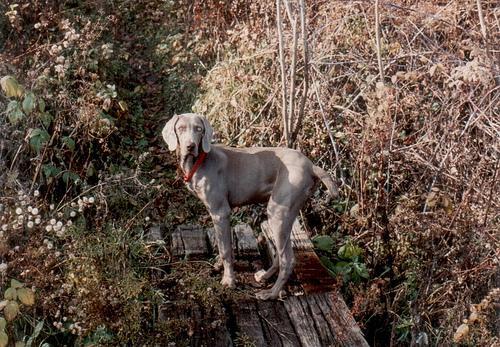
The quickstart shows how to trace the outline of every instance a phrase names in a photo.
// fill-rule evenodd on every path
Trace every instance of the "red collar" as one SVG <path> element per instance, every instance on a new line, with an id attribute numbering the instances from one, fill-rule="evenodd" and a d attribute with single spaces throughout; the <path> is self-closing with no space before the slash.
<path id="1" fill-rule="evenodd" d="M 195 162 L 190 172 L 184 175 L 183 179 L 186 183 L 190 181 L 195 173 L 203 163 L 206 157 L 207 153 L 206 153 L 203 151 L 202 151 Z"/>

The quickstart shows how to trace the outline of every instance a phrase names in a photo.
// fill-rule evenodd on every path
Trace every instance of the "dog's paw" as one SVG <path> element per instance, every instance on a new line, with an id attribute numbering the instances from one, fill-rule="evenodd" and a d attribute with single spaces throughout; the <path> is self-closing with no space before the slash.
<path id="1" fill-rule="evenodd" d="M 236 282 L 234 277 L 227 276 L 223 276 L 223 277 L 220 283 L 221 283 L 222 286 L 230 288 L 235 288 L 236 286 Z"/>
<path id="2" fill-rule="evenodd" d="M 257 283 L 261 283 L 261 284 L 265 282 L 264 275 L 265 277 L 266 271 L 264 270 L 260 270 L 255 273 L 254 272 L 254 277 Z"/>
<path id="3" fill-rule="evenodd" d="M 272 289 L 266 289 L 268 290 L 263 290 L 256 293 L 256 298 L 260 300 L 272 300 L 277 298 L 278 296 L 278 295 L 274 293 Z"/>

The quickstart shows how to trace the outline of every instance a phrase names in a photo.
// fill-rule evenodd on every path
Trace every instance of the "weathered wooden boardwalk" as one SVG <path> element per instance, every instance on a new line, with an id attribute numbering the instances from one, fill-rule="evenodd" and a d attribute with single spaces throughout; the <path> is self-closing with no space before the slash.
<path id="1" fill-rule="evenodd" d="M 293 279 L 287 289 L 288 295 L 281 300 L 263 301 L 248 298 L 240 301 L 227 303 L 228 317 L 227 321 L 219 326 L 215 333 L 193 339 L 191 345 L 195 346 L 222 347 L 242 344 L 237 340 L 243 335 L 253 346 L 293 346 L 312 347 L 335 346 L 368 346 L 368 345 L 352 315 L 339 293 L 334 289 L 335 281 L 321 264 L 314 250 L 313 245 L 307 234 L 296 220 L 292 233 L 292 239 L 296 260 Z M 201 259 L 214 256 L 216 249 L 213 229 L 205 230 L 197 226 L 181 226 L 176 229 L 171 238 L 171 251 L 176 258 Z M 253 231 L 248 225 L 241 224 L 233 228 L 233 244 L 237 260 L 245 259 L 250 261 L 259 260 L 266 264 L 275 252 L 268 225 L 265 221 L 262 225 L 262 231 L 268 241 L 260 250 Z M 253 271 L 243 278 L 253 279 Z"/>

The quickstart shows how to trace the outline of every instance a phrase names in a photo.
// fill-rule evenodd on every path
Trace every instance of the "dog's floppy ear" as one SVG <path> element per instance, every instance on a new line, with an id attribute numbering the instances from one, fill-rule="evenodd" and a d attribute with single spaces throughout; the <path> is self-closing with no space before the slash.
<path id="1" fill-rule="evenodd" d="M 162 131 L 162 135 L 164 140 L 167 144 L 170 151 L 175 151 L 177 147 L 177 137 L 175 131 L 175 126 L 179 118 L 179 115 L 175 115 L 167 122 Z"/>
<path id="2" fill-rule="evenodd" d="M 211 143 L 213 135 L 213 129 L 206 118 L 202 116 L 200 118 L 202 119 L 204 126 L 204 134 L 202 140 L 202 148 L 205 153 L 209 152 L 211 148 Z"/>

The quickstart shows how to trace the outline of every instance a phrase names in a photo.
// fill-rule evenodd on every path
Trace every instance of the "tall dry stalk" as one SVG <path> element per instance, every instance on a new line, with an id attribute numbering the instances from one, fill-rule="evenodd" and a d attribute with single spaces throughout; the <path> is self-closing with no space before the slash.
<path id="1" fill-rule="evenodd" d="M 384 81 L 384 73 L 381 54 L 381 47 L 380 32 L 380 28 L 379 7 L 379 0 L 375 0 L 375 20 L 376 42 L 376 47 L 378 64 L 381 83 L 382 82 Z"/>
<path id="2" fill-rule="evenodd" d="M 283 25 L 281 15 L 281 0 L 276 0 L 276 9 L 277 11 L 276 16 L 278 36 L 279 50 L 280 65 L 281 71 L 282 93 L 282 110 L 283 126 L 283 130 L 287 147 L 291 146 L 290 145 L 289 132 L 289 125 L 287 111 L 287 90 L 285 62 L 284 52 L 283 33 Z"/>
<path id="3" fill-rule="evenodd" d="M 309 86 L 308 59 L 307 34 L 306 13 L 305 0 L 298 0 L 298 10 L 292 7 L 288 0 L 282 0 L 291 29 L 292 43 L 290 50 L 291 61 L 288 65 L 286 61 L 283 29 L 282 8 L 280 0 L 276 0 L 276 13 L 278 35 L 280 64 L 282 86 L 282 111 L 284 135 L 287 147 L 293 147 L 302 123 Z M 302 46 L 303 63 L 302 70 L 303 74 L 301 86 L 302 86 L 302 91 L 299 103 L 297 99 L 297 78 L 299 51 L 299 31 L 298 24 L 300 20 L 300 36 L 302 36 Z M 287 83 L 289 83 L 290 88 L 288 93 Z M 287 72 L 289 70 L 289 78 Z"/>

